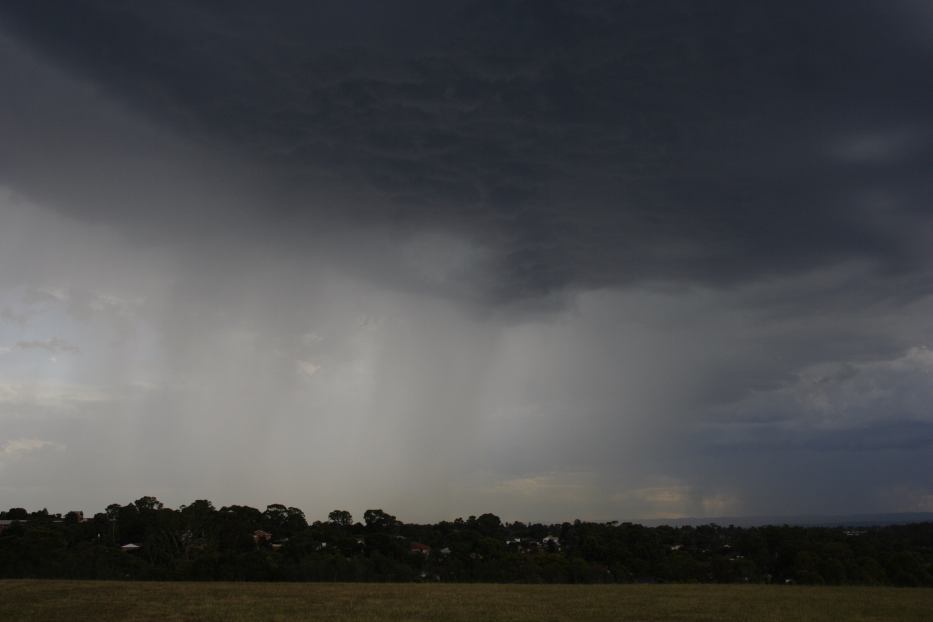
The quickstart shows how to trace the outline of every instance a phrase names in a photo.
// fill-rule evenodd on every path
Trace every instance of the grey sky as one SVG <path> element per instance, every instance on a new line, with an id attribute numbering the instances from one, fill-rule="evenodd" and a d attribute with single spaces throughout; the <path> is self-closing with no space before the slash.
<path id="1" fill-rule="evenodd" d="M 0 469 L 0 505 L 92 510 L 152 493 L 171 506 L 206 497 L 220 504 L 285 502 L 322 519 L 330 509 L 381 507 L 408 520 L 432 520 L 491 511 L 509 519 L 558 520 L 707 515 L 933 511 L 933 84 L 925 77 L 933 57 L 933 15 L 923 2 L 854 3 L 532 2 L 271 2 L 11 2 L 0 7 Z"/>

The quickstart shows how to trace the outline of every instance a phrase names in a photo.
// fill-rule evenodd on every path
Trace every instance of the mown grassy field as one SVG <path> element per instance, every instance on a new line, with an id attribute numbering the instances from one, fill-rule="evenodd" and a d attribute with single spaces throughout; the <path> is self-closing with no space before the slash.
<path id="1" fill-rule="evenodd" d="M 165 583 L 13 580 L 0 581 L 0 621 L 38 620 L 222 620 L 226 622 L 245 620 L 426 620 L 553 621 L 600 620 L 629 621 L 692 620 L 722 622 L 736 620 L 761 621 L 868 621 L 883 620 L 910 621 L 933 620 L 933 589 L 829 587 L 686 585 L 554 586 L 458 584 L 345 584 Z"/>

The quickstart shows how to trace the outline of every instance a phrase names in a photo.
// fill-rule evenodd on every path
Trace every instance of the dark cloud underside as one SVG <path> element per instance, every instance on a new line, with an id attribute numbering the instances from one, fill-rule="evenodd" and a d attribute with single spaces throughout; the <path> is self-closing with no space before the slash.
<path id="1" fill-rule="evenodd" d="M 862 257 L 893 269 L 911 269 L 930 230 L 933 85 L 924 78 L 933 59 L 933 46 L 903 30 L 915 7 L 912 3 L 578 2 L 372 3 L 160 3 L 158 10 L 144 4 L 84 1 L 53 5 L 31 2 L 5 2 L 2 15 L 17 32 L 155 119 L 220 144 L 276 173 L 276 195 L 265 208 L 265 225 L 289 227 L 321 217 L 405 227 L 429 226 L 472 231 L 500 252 L 502 282 L 493 289 L 501 296 L 528 295 L 569 285 L 591 286 L 645 279 L 687 279 L 720 283 Z M 307 191 L 338 187 L 347 201 L 307 202 Z"/>

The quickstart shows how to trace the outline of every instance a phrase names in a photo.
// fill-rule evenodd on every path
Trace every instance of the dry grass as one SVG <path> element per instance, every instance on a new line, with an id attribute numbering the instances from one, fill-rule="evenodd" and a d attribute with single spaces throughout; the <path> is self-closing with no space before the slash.
<path id="1" fill-rule="evenodd" d="M 721 622 L 733 620 L 764 621 L 867 621 L 882 620 L 917 621 L 933 619 L 933 589 L 902 589 L 894 588 L 683 585 L 617 586 L 547 586 L 456 584 L 340 584 L 169 583 L 0 580 L 0 621 L 88 620 L 220 620 L 228 622 L 243 620 L 427 620 L 556 621 L 595 620 L 632 621 L 678 620 Z"/>

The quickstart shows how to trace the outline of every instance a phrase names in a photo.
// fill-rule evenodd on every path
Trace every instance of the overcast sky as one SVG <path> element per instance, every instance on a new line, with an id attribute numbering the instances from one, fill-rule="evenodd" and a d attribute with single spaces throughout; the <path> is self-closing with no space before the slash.
<path id="1" fill-rule="evenodd" d="M 873 2 L 505 1 L 7 1 L 0 4 L 0 506 L 95 511 L 151 494 L 172 507 L 206 497 L 218 505 L 286 503 L 322 520 L 331 509 L 383 508 L 405 520 L 424 522 L 492 511 L 508 521 L 933 511 L 933 10 L 926 0 Z"/>

